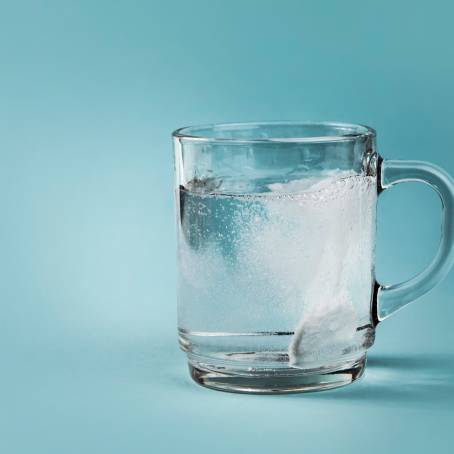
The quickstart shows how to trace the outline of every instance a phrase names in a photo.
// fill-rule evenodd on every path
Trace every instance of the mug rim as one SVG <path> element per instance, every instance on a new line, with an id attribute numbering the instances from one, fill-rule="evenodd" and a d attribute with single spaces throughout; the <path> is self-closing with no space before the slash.
<path id="1" fill-rule="evenodd" d="M 172 134 L 173 138 L 180 140 L 202 142 L 215 142 L 235 144 L 272 143 L 323 143 L 353 141 L 363 138 L 364 139 L 376 136 L 376 130 L 366 125 L 360 124 L 331 121 L 259 121 L 257 122 L 238 122 L 216 123 L 187 126 L 176 129 Z M 250 138 L 246 137 L 228 137 L 214 134 L 216 129 L 230 129 L 231 132 L 236 129 L 241 130 L 268 127 L 266 126 L 312 127 L 329 128 L 340 133 L 325 135 L 292 136 L 290 137 L 255 137 L 252 133 Z M 201 134 L 196 131 L 211 130 L 213 135 Z"/>

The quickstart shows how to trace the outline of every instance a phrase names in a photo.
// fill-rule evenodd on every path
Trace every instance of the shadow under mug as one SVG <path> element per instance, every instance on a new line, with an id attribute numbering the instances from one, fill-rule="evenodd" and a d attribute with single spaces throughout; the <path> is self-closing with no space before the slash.
<path id="1" fill-rule="evenodd" d="M 182 128 L 173 133 L 175 157 L 178 247 L 178 326 L 180 346 L 186 352 L 192 378 L 203 386 L 228 391 L 259 393 L 296 392 L 327 389 L 351 383 L 364 373 L 367 349 L 374 343 L 376 325 L 399 309 L 427 292 L 446 276 L 453 262 L 454 210 L 454 182 L 446 172 L 429 162 L 385 160 L 376 152 L 376 131 L 366 126 L 337 123 L 270 122 L 208 125 Z M 375 280 L 374 268 L 377 195 L 396 184 L 409 181 L 419 181 L 427 184 L 439 194 L 443 208 L 441 240 L 437 253 L 427 268 L 408 281 L 391 285 L 380 284 Z"/>

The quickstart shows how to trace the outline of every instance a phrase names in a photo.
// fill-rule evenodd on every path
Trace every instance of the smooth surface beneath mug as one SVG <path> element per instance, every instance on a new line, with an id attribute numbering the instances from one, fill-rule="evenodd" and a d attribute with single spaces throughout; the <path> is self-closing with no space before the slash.
<path id="1" fill-rule="evenodd" d="M 454 273 L 432 292 L 379 326 L 363 380 L 339 390 L 308 395 L 250 396 L 214 392 L 195 385 L 189 377 L 184 354 L 178 351 L 175 324 L 175 248 L 170 131 L 182 124 L 270 119 L 309 119 L 363 122 L 377 128 L 379 152 L 391 159 L 429 159 L 454 174 L 453 97 L 452 21 L 453 5 L 449 2 L 331 2 L 271 1 L 190 2 L 108 1 L 48 2 L 11 2 L 3 7 L 0 22 L 2 73 L 0 114 L 2 221 L 0 226 L 1 346 L 0 451 L 8 454 L 153 453 L 163 452 L 204 453 L 258 452 L 352 453 L 450 452 L 454 441 L 452 422 L 454 415 Z M 396 283 L 421 269 L 433 257 L 439 233 L 439 202 L 429 188 L 407 184 L 382 195 L 378 215 L 377 273 L 382 282 Z"/>

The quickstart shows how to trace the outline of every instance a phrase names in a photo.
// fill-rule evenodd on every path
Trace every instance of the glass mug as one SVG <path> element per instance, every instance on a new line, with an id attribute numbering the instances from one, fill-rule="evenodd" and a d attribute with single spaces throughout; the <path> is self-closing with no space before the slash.
<path id="1" fill-rule="evenodd" d="M 448 174 L 432 164 L 415 161 L 383 160 L 376 152 L 376 133 L 372 128 L 355 124 L 332 123 L 271 122 L 208 125 L 182 128 L 173 133 L 175 156 L 178 250 L 178 326 L 180 347 L 186 352 L 191 376 L 199 384 L 219 390 L 254 393 L 280 393 L 328 389 L 351 383 L 364 373 L 367 349 L 373 345 L 377 324 L 399 309 L 427 292 L 448 273 L 453 261 L 453 220 L 454 182 Z M 426 269 L 408 281 L 388 286 L 377 283 L 374 274 L 374 260 L 377 193 L 404 181 L 418 181 L 429 184 L 440 196 L 443 207 L 441 242 L 436 256 Z"/>

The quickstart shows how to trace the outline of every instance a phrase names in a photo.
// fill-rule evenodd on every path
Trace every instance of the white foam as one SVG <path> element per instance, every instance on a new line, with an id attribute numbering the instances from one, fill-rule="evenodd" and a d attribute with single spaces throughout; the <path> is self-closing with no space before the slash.
<path id="1" fill-rule="evenodd" d="M 322 177 L 310 177 L 302 179 L 293 180 L 285 183 L 274 183 L 267 186 L 272 192 L 279 193 L 292 194 L 310 191 L 311 192 L 319 191 L 330 186 L 335 182 L 356 175 L 352 170 L 330 170 L 329 171 L 325 171 Z"/>

